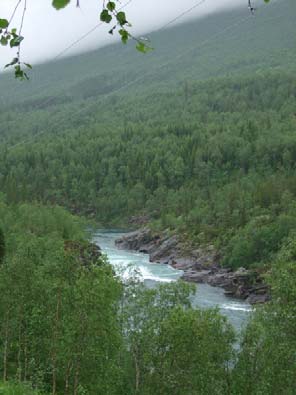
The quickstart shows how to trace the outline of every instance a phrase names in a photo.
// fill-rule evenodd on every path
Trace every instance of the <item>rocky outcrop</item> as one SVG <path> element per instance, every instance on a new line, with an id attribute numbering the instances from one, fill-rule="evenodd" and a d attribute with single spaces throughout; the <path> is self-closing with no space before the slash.
<path id="1" fill-rule="evenodd" d="M 64 249 L 67 254 L 75 257 L 82 266 L 87 267 L 93 264 L 97 264 L 100 262 L 99 260 L 102 254 L 100 247 L 93 243 L 76 241 L 69 240 L 64 242 Z"/>
<path id="2" fill-rule="evenodd" d="M 133 232 L 127 234 L 122 237 L 115 242 L 116 246 L 120 249 L 124 249 L 138 251 L 150 254 L 154 248 L 155 249 L 158 243 L 160 236 L 156 235 L 156 236 L 147 228 L 143 228 L 143 229 Z"/>
<path id="3" fill-rule="evenodd" d="M 117 248 L 133 250 L 149 254 L 151 262 L 168 264 L 177 269 L 183 271 L 182 279 L 189 282 L 200 283 L 205 283 L 215 287 L 221 287 L 225 289 L 225 294 L 229 296 L 243 299 L 252 304 L 263 303 L 269 300 L 269 291 L 267 286 L 262 282 L 262 278 L 256 272 L 241 268 L 235 271 L 220 266 L 220 257 L 218 253 L 212 245 L 203 248 L 195 249 L 191 248 L 190 253 L 176 235 L 165 232 L 159 234 L 152 232 L 148 227 L 141 230 L 127 234 L 116 241 Z"/>
<path id="4" fill-rule="evenodd" d="M 262 279 L 256 272 L 247 270 L 243 268 L 241 268 L 236 271 L 223 268 L 217 267 L 211 270 L 185 271 L 182 278 L 187 281 L 199 283 L 206 283 L 212 286 L 224 288 L 226 296 L 229 296 L 244 299 L 250 304 L 265 303 L 270 299 L 268 286 L 262 283 Z"/>

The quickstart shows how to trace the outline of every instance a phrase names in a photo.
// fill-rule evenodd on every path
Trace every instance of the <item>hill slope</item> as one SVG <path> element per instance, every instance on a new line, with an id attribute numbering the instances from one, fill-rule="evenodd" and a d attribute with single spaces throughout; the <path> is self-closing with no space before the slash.
<path id="1" fill-rule="evenodd" d="M 158 50 L 144 58 L 129 47 L 107 47 L 97 52 L 42 66 L 37 71 L 39 80 L 21 87 L 17 99 L 6 97 L 0 113 L 0 186 L 10 202 L 37 200 L 63 205 L 74 211 L 93 215 L 104 224 L 124 224 L 131 215 L 147 213 L 156 227 L 177 229 L 198 243 L 215 243 L 232 266 L 265 264 L 281 246 L 285 238 L 295 231 L 296 181 L 294 172 L 296 160 L 295 115 L 295 63 L 294 30 L 295 2 L 288 0 L 276 2 L 260 11 L 258 19 L 245 14 L 245 10 L 210 16 L 205 19 L 151 35 Z M 202 40 L 195 44 L 192 38 L 197 35 Z M 8 87 L 12 90 L 13 82 L 3 81 Z"/>
<path id="2" fill-rule="evenodd" d="M 0 86 L 2 106 L 22 101 L 31 102 L 32 106 L 39 106 L 38 98 L 58 95 L 67 100 L 102 96 L 107 93 L 121 89 L 121 93 L 142 92 L 171 87 L 185 80 L 198 80 L 218 76 L 224 76 L 249 72 L 256 72 L 269 67 L 286 70 L 295 68 L 295 24 L 296 6 L 294 0 L 281 0 L 260 7 L 254 17 L 245 8 L 216 14 L 166 30 L 152 33 L 150 37 L 155 50 L 144 56 L 135 51 L 133 44 L 125 46 L 120 45 L 112 45 L 93 52 L 36 67 L 31 74 L 31 80 L 28 84 L 16 85 L 9 75 L 2 75 Z M 56 100 L 51 100 L 50 105 L 54 104 Z"/>

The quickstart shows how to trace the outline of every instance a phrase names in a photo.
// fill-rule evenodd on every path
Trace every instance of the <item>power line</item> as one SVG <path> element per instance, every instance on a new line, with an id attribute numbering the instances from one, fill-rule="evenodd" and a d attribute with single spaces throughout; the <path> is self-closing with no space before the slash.
<path id="1" fill-rule="evenodd" d="M 90 30 L 78 39 L 68 46 L 62 51 L 57 55 L 55 56 L 53 60 L 56 60 L 66 53 L 70 49 L 90 35 L 93 32 L 100 26 L 104 23 L 100 22 Z M 180 19 L 184 16 L 188 14 L 208 0 L 199 0 L 199 1 L 168 22 L 159 29 L 160 31 L 163 30 L 173 23 Z M 146 76 L 152 73 L 149 72 L 143 75 L 142 75 L 136 79 L 110 92 L 104 96 L 103 100 L 107 98 L 111 95 L 120 91 L 138 82 Z M 35 140 L 35 138 L 40 136 L 46 133 L 46 129 L 29 138 L 19 142 L 7 148 L 8 152 L 9 151 L 23 144 L 27 144 L 31 141 Z M 54 100 L 54 98 L 50 98 L 47 102 L 41 104 L 44 106 L 50 104 L 50 102 Z M 132 0 L 130 0 L 120 8 L 122 9 L 132 2 Z M 76 111 L 76 115 L 81 113 L 84 111 L 82 110 L 77 112 Z M 164 67 L 163 65 L 158 68 Z"/>
<path id="2" fill-rule="evenodd" d="M 153 69 L 137 78 L 108 93 L 104 95 L 100 102 L 95 104 L 95 108 L 102 103 L 106 99 L 110 96 L 121 91 L 122 90 L 135 84 L 142 80 L 146 77 L 153 74 L 156 71 L 167 66 L 171 63 L 176 61 L 176 59 L 183 58 L 187 54 L 194 50 L 198 49 L 202 47 L 210 42 L 215 38 L 222 35 L 234 27 L 240 25 L 251 18 L 253 17 L 249 14 L 248 16 L 240 19 L 239 20 L 223 29 L 222 29 L 206 39 L 197 45 L 183 52 L 176 57 L 162 64 L 157 66 Z M 27 144 L 34 140 L 41 135 L 45 134 L 48 131 L 44 130 L 36 134 L 30 138 L 26 139 L 7 148 L 9 151 L 17 146 Z M 81 110 L 75 113 L 76 116 L 83 113 L 85 109 L 81 109 Z M 107 131 L 109 129 L 105 126 L 104 126 Z M 58 121 L 57 126 L 61 123 Z M 67 116 L 64 120 L 65 120 L 69 117 Z M 86 111 L 89 112 L 89 109 Z"/>
<path id="3" fill-rule="evenodd" d="M 233 24 L 229 25 L 210 36 L 197 45 L 194 46 L 181 53 L 176 57 L 157 66 L 147 72 L 143 74 L 139 77 L 104 95 L 99 102 L 95 104 L 95 108 L 102 103 L 106 99 L 110 96 L 137 83 L 145 78 L 150 75 L 153 75 L 154 72 L 167 66 L 171 63 L 176 61 L 176 59 L 182 58 L 189 53 L 204 46 L 210 42 L 217 37 L 219 37 L 224 34 L 224 33 L 254 17 L 251 15 L 246 16 L 248 17 L 241 18 Z M 20 145 L 28 144 L 32 141 L 37 137 L 46 133 L 46 129 L 29 138 L 19 142 L 7 148 L 8 152 L 9 151 Z M 82 114 L 85 110 L 84 108 L 74 114 L 76 115 Z M 61 123 L 59 120 L 57 126 Z M 161 30 L 165 28 L 162 26 Z M 275 17 L 279 19 L 279 16 Z M 269 19 L 275 19 L 274 17 Z M 87 113 L 90 111 L 87 109 Z M 66 120 L 67 116 L 64 120 Z"/>
<path id="4" fill-rule="evenodd" d="M 66 47 L 51 59 L 49 62 L 56 61 L 64 55 L 71 49 L 90 35 L 100 27 L 105 24 L 104 22 L 100 22 L 76 40 Z M 199 1 L 189 8 L 184 11 L 180 14 L 168 22 L 166 22 L 163 26 L 158 29 L 160 31 L 166 28 L 192 11 L 207 1 L 208 0 L 199 0 Z M 121 10 L 125 8 L 131 3 L 132 3 L 132 0 L 128 0 L 123 6 L 118 9 Z M 45 89 L 46 87 L 51 85 L 50 81 L 39 89 Z M 48 102 L 44 103 L 43 102 L 43 106 L 53 100 L 54 100 L 54 98 L 50 98 Z M 35 93 L 25 97 L 27 99 L 36 95 L 35 94 Z M 19 0 L 20 3 L 23 0 Z"/>
<path id="5" fill-rule="evenodd" d="M 101 26 L 105 24 L 104 22 L 100 22 L 87 32 L 68 46 L 55 56 L 52 60 L 57 60 L 75 46 L 86 38 Z M 172 24 L 188 14 L 198 7 L 200 6 L 208 0 L 199 0 L 199 1 L 189 8 L 182 12 L 182 13 L 175 17 L 160 28 L 159 30 L 162 30 L 166 28 Z M 123 6 L 118 9 L 121 10 L 127 7 L 133 0 L 128 0 Z"/>
<path id="6" fill-rule="evenodd" d="M 94 27 L 84 34 L 79 38 L 69 45 L 55 56 L 52 60 L 55 61 L 65 54 L 66 53 L 75 46 L 86 38 L 99 28 L 101 26 L 105 24 L 105 22 L 101 22 L 97 24 Z M 127 7 L 132 1 L 133 0 L 128 0 L 123 6 L 118 9 L 121 10 Z"/>
<path id="7" fill-rule="evenodd" d="M 158 66 L 152 70 L 131 81 L 112 91 L 104 95 L 100 102 L 95 104 L 95 108 L 96 107 L 104 102 L 108 97 L 121 91 L 137 83 L 142 80 L 146 77 L 153 74 L 156 70 L 165 67 L 170 64 L 172 60 L 164 63 Z M 29 138 L 19 142 L 7 148 L 8 152 L 9 151 L 21 145 L 27 144 L 39 137 L 48 131 L 44 130 Z M 201 47 L 210 41 L 210 38 L 209 38 L 203 42 L 199 45 L 192 48 L 182 53 L 176 58 L 173 59 L 173 61 L 182 57 L 193 50 Z M 75 113 L 76 116 L 83 113 L 85 109 L 83 109 Z M 214 35 L 221 35 L 224 31 L 229 30 L 230 27 Z M 232 26 L 238 25 L 243 22 L 240 20 Z M 251 17 L 249 16 L 243 19 L 248 19 Z M 58 121 L 57 126 L 61 123 Z"/>
<path id="8" fill-rule="evenodd" d="M 56 61 L 60 58 L 71 49 L 86 38 L 100 27 L 105 24 L 104 22 L 100 22 L 97 24 L 87 32 L 85 33 L 69 45 L 66 47 L 51 59 L 47 62 L 51 62 Z M 129 0 L 118 9 L 122 10 L 128 6 L 134 0 Z M 43 85 L 40 89 L 44 89 L 52 84 L 51 82 L 47 82 L 49 83 Z M 35 96 L 35 93 L 29 94 L 31 95 L 26 96 L 26 99 Z M 55 99 L 50 97 L 49 102 L 47 102 L 43 103 L 43 106 L 53 100 Z M 19 0 L 19 2 L 14 12 L 15 13 L 17 8 L 23 0 Z"/>
<path id="9" fill-rule="evenodd" d="M 15 7 L 9 20 L 9 24 L 8 22 L 9 26 L 12 21 L 16 13 L 16 12 L 22 1 L 23 0 L 18 0 L 18 1 Z"/>
<path id="10" fill-rule="evenodd" d="M 162 26 L 160 30 L 162 30 L 166 28 L 172 24 L 176 22 L 180 19 L 182 18 L 207 1 L 208 0 L 201 0 L 195 4 L 191 7 L 186 10 L 170 21 L 168 22 L 163 26 Z"/>

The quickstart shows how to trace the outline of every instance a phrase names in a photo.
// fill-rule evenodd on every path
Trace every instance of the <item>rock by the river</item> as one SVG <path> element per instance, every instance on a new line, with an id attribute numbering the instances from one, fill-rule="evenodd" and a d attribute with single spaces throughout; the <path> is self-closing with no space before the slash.
<path id="1" fill-rule="evenodd" d="M 116 240 L 116 246 L 121 249 L 133 250 L 149 254 L 151 262 L 168 264 L 177 269 L 183 271 L 182 279 L 189 282 L 200 283 L 205 283 L 217 287 L 221 287 L 225 290 L 225 294 L 229 296 L 244 299 L 251 304 L 264 303 L 270 299 L 268 287 L 264 284 L 259 274 L 254 271 L 248 270 L 243 268 L 233 271 L 229 268 L 221 267 L 219 263 L 220 259 L 219 254 L 212 245 L 201 248 L 188 250 L 178 238 L 176 235 L 169 232 L 155 233 L 146 227 L 137 231 L 129 233 Z"/>

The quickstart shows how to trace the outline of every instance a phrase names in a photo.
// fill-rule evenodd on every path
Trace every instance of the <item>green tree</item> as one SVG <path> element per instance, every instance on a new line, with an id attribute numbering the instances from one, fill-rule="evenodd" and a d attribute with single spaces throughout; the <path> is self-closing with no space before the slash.
<path id="1" fill-rule="evenodd" d="M 226 393 L 229 378 L 228 371 L 228 365 L 232 359 L 232 344 L 234 340 L 234 333 L 230 326 L 222 316 L 216 311 L 199 311 L 191 308 L 190 297 L 195 290 L 187 284 L 180 282 L 166 285 L 161 285 L 153 289 L 145 289 L 140 283 L 127 288 L 123 313 L 123 328 L 129 355 L 126 365 L 130 365 L 128 372 L 130 392 L 137 394 L 191 394 Z"/>
<path id="2" fill-rule="evenodd" d="M 233 330 L 224 317 L 214 310 L 205 311 L 194 309 L 184 310 L 178 307 L 171 311 L 168 315 L 160 324 L 158 334 L 154 336 L 153 353 L 151 357 L 151 371 L 147 373 L 146 384 L 142 393 L 169 394 L 181 395 L 186 394 L 228 394 L 229 390 L 231 364 L 233 360 L 233 344 L 235 336 Z"/>
<path id="3" fill-rule="evenodd" d="M 5 239 L 4 234 L 1 228 L 0 229 L 0 264 L 3 263 L 5 255 Z"/>
<path id="4" fill-rule="evenodd" d="M 2 296 L 0 303 L 0 350 L 1 354 L 0 369 L 4 382 L 15 379 L 20 382 L 31 382 L 36 388 L 48 390 L 54 395 L 61 393 L 77 395 L 84 391 L 91 393 L 106 393 L 115 394 L 119 385 L 121 370 L 118 365 L 119 351 L 121 347 L 121 336 L 117 318 L 117 311 L 121 294 L 121 287 L 110 266 L 102 257 L 94 253 L 76 219 L 61 209 L 45 208 L 38 206 L 23 205 L 10 208 L 4 205 L 0 206 L 2 227 L 6 230 L 8 245 L 5 265 L 0 265 L 0 288 Z"/>
<path id="5" fill-rule="evenodd" d="M 272 269 L 269 279 L 272 289 L 272 301 L 262 308 L 258 310 L 245 331 L 237 364 L 234 370 L 234 393 L 245 394 L 253 394 L 274 395 L 278 394 L 289 395 L 294 394 L 296 385 L 296 335 L 295 331 L 296 303 L 296 243 L 293 236 L 283 247 Z"/>

